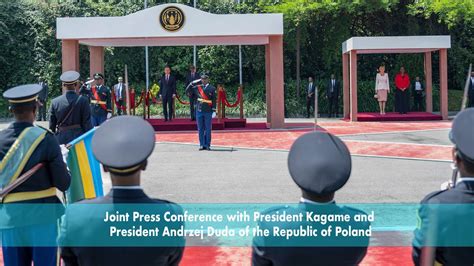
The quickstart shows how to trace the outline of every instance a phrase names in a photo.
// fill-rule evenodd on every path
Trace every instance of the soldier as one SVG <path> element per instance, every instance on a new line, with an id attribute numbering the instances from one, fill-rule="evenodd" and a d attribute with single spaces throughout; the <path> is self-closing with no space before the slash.
<path id="1" fill-rule="evenodd" d="M 62 95 L 53 99 L 50 111 L 51 114 L 49 126 L 50 130 L 55 133 L 59 143 L 62 144 L 67 144 L 76 138 L 88 131 L 92 128 L 90 109 L 89 104 L 87 99 L 77 94 L 76 90 L 78 89 L 78 82 L 80 74 L 75 71 L 66 71 L 60 76 L 65 93 Z"/>
<path id="2" fill-rule="evenodd" d="M 91 87 L 91 118 L 93 127 L 99 126 L 106 120 L 110 118 L 112 110 L 111 109 L 111 92 L 109 88 L 103 84 L 105 79 L 101 73 L 94 74 L 95 85 Z"/>
<path id="3" fill-rule="evenodd" d="M 194 87 L 188 87 L 186 94 L 190 95 L 194 95 L 196 102 L 196 113 L 197 125 L 199 133 L 200 151 L 205 150 L 210 150 L 211 144 L 211 140 L 212 120 L 216 115 L 215 111 L 216 109 L 216 88 L 209 84 L 209 76 L 204 73 L 201 77 L 202 85 L 198 85 Z"/>
<path id="4" fill-rule="evenodd" d="M 459 172 L 460 177 L 452 188 L 430 193 L 422 200 L 418 213 L 419 221 L 413 242 L 413 260 L 416 265 L 433 265 L 433 260 L 442 265 L 474 265 L 474 230 L 472 226 L 474 195 L 474 109 L 470 108 L 458 114 L 453 122 L 452 129 L 449 136 L 454 146 L 452 151 L 455 175 Z"/>
<path id="5" fill-rule="evenodd" d="M 81 242 L 85 239 L 96 244 L 97 236 L 102 236 L 106 230 L 102 227 L 104 218 L 95 212 L 80 212 L 85 204 L 104 206 L 104 213 L 110 209 L 110 214 L 125 204 L 135 204 L 142 206 L 151 204 L 156 205 L 153 209 L 169 211 L 171 215 L 182 215 L 183 211 L 179 205 L 163 200 L 149 198 L 140 186 L 141 172 L 146 169 L 148 158 L 154 150 L 155 142 L 155 133 L 153 128 L 141 118 L 130 116 L 118 116 L 104 123 L 95 133 L 92 140 L 93 154 L 103 165 L 104 171 L 110 173 L 112 188 L 109 194 L 103 197 L 84 201 L 68 206 L 65 217 L 63 217 L 59 242 L 62 247 L 61 256 L 67 265 L 111 265 L 115 266 L 126 265 L 178 265 L 182 257 L 185 242 L 184 238 L 177 237 L 178 245 L 170 247 L 117 247 L 113 248 L 107 247 L 75 247 L 74 241 Z"/>
<path id="6" fill-rule="evenodd" d="M 38 80 L 38 84 L 43 87 L 42 88 L 41 92 L 39 94 L 38 98 L 39 110 L 38 121 L 47 121 L 46 116 L 47 104 L 49 88 L 46 82 L 45 83 L 43 79 L 41 76 Z"/>
<path id="7" fill-rule="evenodd" d="M 1 163 L 0 176 L 1 200 L 0 227 L 2 234 L 2 247 L 5 266 L 30 265 L 43 266 L 56 265 L 57 259 L 57 249 L 55 240 L 57 236 L 57 221 L 64 211 L 56 194 L 56 190 L 65 191 L 69 187 L 71 179 L 64 162 L 59 144 L 53 134 L 47 130 L 33 125 L 37 112 L 37 97 L 42 88 L 38 83 L 11 88 L 3 93 L 3 97 L 9 101 L 10 109 L 14 116 L 15 120 L 8 128 L 0 132 L 0 155 Z M 55 206 L 53 213 L 48 206 Z M 29 203 L 27 204 L 11 204 L 12 203 Z M 18 206 L 27 206 L 22 209 Z"/>
<path id="8" fill-rule="evenodd" d="M 94 79 L 91 78 L 89 81 L 83 82 L 81 80 L 81 86 L 79 91 L 79 95 L 80 95 L 86 98 L 86 100 L 87 98 L 89 105 L 92 97 L 91 88 L 91 83 L 94 82 Z"/>
<path id="9" fill-rule="evenodd" d="M 334 200 L 335 192 L 342 188 L 349 178 L 351 173 L 351 157 L 346 145 L 337 137 L 325 132 L 311 132 L 300 137 L 293 143 L 288 156 L 288 168 L 293 181 L 299 186 L 302 192 L 300 203 L 295 207 L 284 207 L 267 210 L 265 214 L 275 215 L 284 211 L 288 214 L 302 215 L 306 217 L 305 213 L 311 211 L 319 214 L 350 215 L 351 219 L 358 214 L 363 214 L 361 210 L 338 206 Z M 366 253 L 369 242 L 369 237 L 346 238 L 333 236 L 326 238 L 300 237 L 295 240 L 280 239 L 272 237 L 255 237 L 252 258 L 252 265 L 355 265 L 361 262 Z M 305 220 L 301 222 L 283 222 L 276 224 L 281 228 L 295 230 L 301 226 L 305 228 L 310 226 L 321 231 L 321 224 Z M 366 230 L 371 225 L 367 222 L 354 224 L 350 222 L 351 227 Z M 272 232 L 272 223 L 261 222 L 259 225 L 261 229 L 268 229 Z"/>

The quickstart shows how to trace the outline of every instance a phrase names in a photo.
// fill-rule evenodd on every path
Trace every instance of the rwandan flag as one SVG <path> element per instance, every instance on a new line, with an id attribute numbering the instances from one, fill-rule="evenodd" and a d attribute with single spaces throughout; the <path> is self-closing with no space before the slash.
<path id="1" fill-rule="evenodd" d="M 66 194 L 68 204 L 76 202 L 80 200 L 94 198 L 103 196 L 103 187 L 100 166 L 100 164 L 93 155 L 91 146 L 92 138 L 95 132 L 96 128 L 94 128 L 69 143 L 71 146 L 68 153 L 67 164 L 71 174 L 71 184 Z"/>

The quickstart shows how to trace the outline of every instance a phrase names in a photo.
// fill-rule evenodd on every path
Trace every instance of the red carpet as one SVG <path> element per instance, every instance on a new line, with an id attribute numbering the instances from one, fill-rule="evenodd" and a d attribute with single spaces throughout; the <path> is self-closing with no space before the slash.
<path id="1" fill-rule="evenodd" d="M 401 114 L 393 112 L 392 113 L 388 113 L 384 115 L 377 113 L 358 113 L 357 115 L 358 121 L 364 122 L 385 121 L 423 121 L 442 120 L 442 116 L 431 113 L 425 112 L 410 112 L 406 114 Z"/>
<path id="2" fill-rule="evenodd" d="M 155 130 L 159 132 L 164 131 L 190 131 L 197 130 L 197 125 L 196 121 L 192 121 L 186 118 L 177 118 L 179 119 L 174 119 L 170 122 L 166 122 L 162 119 L 148 119 L 147 121 L 152 125 Z M 263 129 L 267 129 L 266 123 L 247 123 L 246 119 L 236 119 L 225 118 L 220 121 L 220 123 L 217 119 L 213 119 L 212 124 L 212 129 L 215 130 L 233 129 L 238 130 L 246 129 L 247 130 Z"/>

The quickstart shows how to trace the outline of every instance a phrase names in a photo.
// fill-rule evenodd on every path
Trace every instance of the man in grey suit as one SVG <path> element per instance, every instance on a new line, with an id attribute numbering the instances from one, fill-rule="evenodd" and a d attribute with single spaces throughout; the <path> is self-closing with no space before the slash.
<path id="1" fill-rule="evenodd" d="M 47 84 L 44 81 L 42 77 L 39 77 L 38 80 L 40 86 L 42 86 L 42 89 L 39 94 L 38 97 L 39 110 L 38 115 L 38 121 L 47 121 L 46 116 L 47 104 L 49 88 Z"/>
<path id="2" fill-rule="evenodd" d="M 328 83 L 327 87 L 327 91 L 328 109 L 328 116 L 331 117 L 333 116 L 337 117 L 338 110 L 338 106 L 339 90 L 340 82 L 336 79 L 334 74 L 331 74 L 331 78 Z"/>
<path id="3" fill-rule="evenodd" d="M 117 110 L 117 115 L 122 115 L 122 113 L 126 114 L 126 109 L 123 109 L 124 106 L 125 108 L 126 98 L 126 84 L 123 83 L 123 78 L 121 77 L 118 78 L 118 83 L 113 86 L 114 95 L 116 103 L 118 103 Z"/>

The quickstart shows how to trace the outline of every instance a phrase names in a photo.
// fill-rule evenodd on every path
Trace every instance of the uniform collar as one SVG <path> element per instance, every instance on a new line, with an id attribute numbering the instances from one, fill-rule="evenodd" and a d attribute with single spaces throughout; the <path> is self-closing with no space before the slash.
<path id="1" fill-rule="evenodd" d="M 9 127 L 12 128 L 23 128 L 35 126 L 31 123 L 27 122 L 14 122 L 12 123 L 11 123 Z"/>
<path id="2" fill-rule="evenodd" d="M 474 177 L 460 177 L 462 178 L 458 178 L 456 184 L 463 182 L 474 182 Z"/>
<path id="3" fill-rule="evenodd" d="M 148 198 L 148 197 L 140 187 L 139 188 L 127 187 L 128 188 L 120 187 L 113 187 L 109 193 L 108 195 L 113 198 Z"/>
<path id="4" fill-rule="evenodd" d="M 303 197 L 300 198 L 300 203 L 310 204 L 319 205 L 335 204 L 335 200 L 334 199 L 328 202 L 317 202 L 307 199 Z"/>

